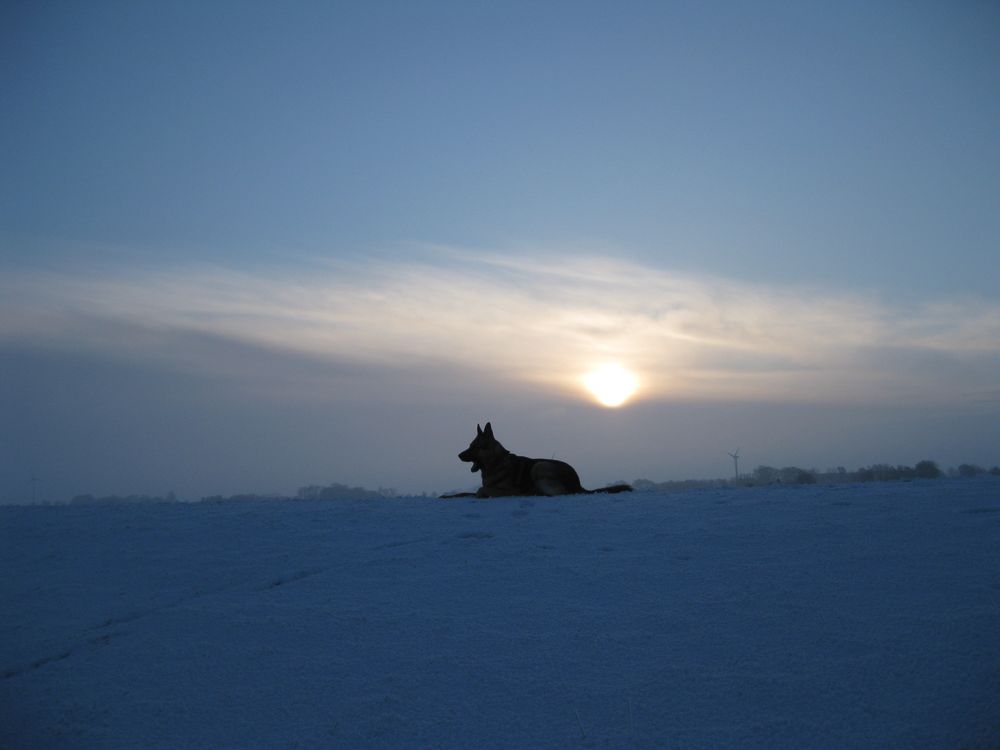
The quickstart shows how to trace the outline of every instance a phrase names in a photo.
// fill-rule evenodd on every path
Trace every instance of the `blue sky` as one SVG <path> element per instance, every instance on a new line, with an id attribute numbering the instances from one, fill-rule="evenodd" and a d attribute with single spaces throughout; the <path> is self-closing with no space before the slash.
<path id="1" fill-rule="evenodd" d="M 932 459 L 999 463 L 1000 289 L 1000 12 L 992 3 L 14 3 L 0 9 L 0 132 L 4 175 L 0 183 L 0 359 L 8 434 L 0 498 L 15 500 L 34 471 L 54 500 L 78 492 L 223 492 L 281 490 L 327 480 L 439 491 L 470 482 L 455 458 L 478 422 L 493 419 L 499 437 L 518 453 L 551 454 L 579 463 L 585 481 L 722 475 L 737 443 L 750 463 L 820 465 Z M 582 373 L 609 360 L 634 369 L 642 384 L 634 400 L 618 410 L 600 408 L 578 387 Z"/>

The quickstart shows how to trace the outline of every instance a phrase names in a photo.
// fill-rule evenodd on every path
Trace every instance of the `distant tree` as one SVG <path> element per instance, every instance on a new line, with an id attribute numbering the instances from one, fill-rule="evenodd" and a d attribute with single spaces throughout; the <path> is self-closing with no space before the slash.
<path id="1" fill-rule="evenodd" d="M 962 477 L 974 477 L 985 473 L 985 470 L 980 466 L 972 464 L 961 464 L 958 468 L 958 474 Z"/>
<path id="2" fill-rule="evenodd" d="M 779 474 L 781 482 L 787 484 L 812 484 L 816 483 L 816 478 L 813 473 L 797 467 L 789 466 L 781 469 Z"/>
<path id="3" fill-rule="evenodd" d="M 915 469 L 905 466 L 895 466 L 887 464 L 875 464 L 871 466 L 859 469 L 857 473 L 860 481 L 893 481 L 903 479 L 911 479 L 915 477 L 916 473 Z"/>
<path id="4" fill-rule="evenodd" d="M 880 473 L 882 481 L 893 481 L 903 478 L 898 466 L 886 465 L 879 465 Z"/>
<path id="5" fill-rule="evenodd" d="M 990 475 L 996 476 L 1000 476 L 1000 466 L 992 466 L 989 471 Z"/>
<path id="6" fill-rule="evenodd" d="M 780 480 L 780 473 L 778 469 L 770 466 L 760 465 L 752 473 L 752 478 L 755 483 L 765 485 L 774 483 Z"/>
<path id="7" fill-rule="evenodd" d="M 922 460 L 917 463 L 914 469 L 916 477 L 926 479 L 935 479 L 941 477 L 942 473 L 936 462 L 929 460 Z"/>

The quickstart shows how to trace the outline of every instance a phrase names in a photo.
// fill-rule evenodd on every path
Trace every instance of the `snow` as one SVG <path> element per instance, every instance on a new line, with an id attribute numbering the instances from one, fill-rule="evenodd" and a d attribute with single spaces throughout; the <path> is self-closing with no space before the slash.
<path id="1" fill-rule="evenodd" d="M 427 499 L 0 508 L 0 748 L 53 748 L 999 748 L 1000 736 L 1000 482 L 986 478 L 886 484 L 738 489 L 584 497 L 437 500 Z"/>

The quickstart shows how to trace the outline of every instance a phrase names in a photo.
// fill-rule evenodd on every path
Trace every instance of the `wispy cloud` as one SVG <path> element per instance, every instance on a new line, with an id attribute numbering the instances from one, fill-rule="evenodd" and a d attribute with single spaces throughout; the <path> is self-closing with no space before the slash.
<path id="1" fill-rule="evenodd" d="M 582 393 L 582 374 L 604 362 L 616 361 L 638 373 L 645 398 L 764 398 L 830 401 L 974 398 L 996 384 L 1000 359 L 1000 305 L 986 300 L 948 300 L 903 308 L 873 297 L 826 289 L 764 285 L 678 273 L 609 258 L 489 253 L 437 248 L 410 262 L 317 263 L 305 270 L 239 270 L 208 265 L 162 268 L 116 268 L 86 273 L 12 271 L 3 275 L 0 336 L 58 346 L 90 347 L 131 357 L 154 354 L 156 334 L 199 334 L 342 363 L 410 368 L 459 366 L 518 383 Z M 185 366 L 206 366 L 212 355 L 201 348 Z"/>

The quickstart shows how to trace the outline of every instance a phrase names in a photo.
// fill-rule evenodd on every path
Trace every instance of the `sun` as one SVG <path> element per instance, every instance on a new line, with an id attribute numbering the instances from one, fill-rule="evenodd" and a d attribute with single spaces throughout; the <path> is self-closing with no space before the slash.
<path id="1" fill-rule="evenodd" d="M 638 388 L 638 379 L 634 374 L 617 364 L 606 364 L 584 375 L 583 382 L 586 387 L 603 406 L 614 408 L 622 405 L 632 397 Z"/>

